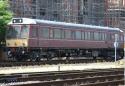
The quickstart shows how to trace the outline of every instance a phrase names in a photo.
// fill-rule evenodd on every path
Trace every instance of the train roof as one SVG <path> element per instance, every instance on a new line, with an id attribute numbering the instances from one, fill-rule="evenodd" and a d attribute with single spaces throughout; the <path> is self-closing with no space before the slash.
<path id="1" fill-rule="evenodd" d="M 107 27 L 101 26 L 90 25 L 84 24 L 79 24 L 71 23 L 61 22 L 46 20 L 35 19 L 27 18 L 14 18 L 11 20 L 12 21 L 7 24 L 34 24 L 41 23 L 45 24 L 58 25 L 66 26 L 71 27 L 71 26 L 78 27 L 88 28 L 97 29 L 103 29 L 112 30 L 116 30 L 122 32 L 124 32 L 118 28 Z M 17 22 L 16 22 L 17 19 L 19 21 Z M 15 21 L 14 21 L 14 20 L 15 20 Z"/>

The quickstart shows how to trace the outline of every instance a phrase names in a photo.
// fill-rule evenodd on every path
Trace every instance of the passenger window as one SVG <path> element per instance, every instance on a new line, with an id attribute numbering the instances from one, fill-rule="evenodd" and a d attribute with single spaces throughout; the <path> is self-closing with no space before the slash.
<path id="1" fill-rule="evenodd" d="M 53 38 L 53 29 L 50 29 L 50 38 Z"/>
<path id="2" fill-rule="evenodd" d="M 117 38 L 114 38 L 118 41 L 120 41 L 119 36 L 120 38 L 119 34 L 117 34 Z"/>
<path id="3" fill-rule="evenodd" d="M 41 27 L 40 33 L 40 37 L 47 38 L 49 38 L 49 28 L 45 27 Z"/>
<path id="4" fill-rule="evenodd" d="M 61 38 L 64 39 L 65 37 L 65 30 L 61 30 Z"/>
<path id="5" fill-rule="evenodd" d="M 123 39 L 122 35 L 118 34 L 118 41 L 121 42 L 123 41 Z"/>
<path id="6" fill-rule="evenodd" d="M 121 42 L 123 41 L 123 39 L 122 35 L 118 34 L 118 41 Z"/>
<path id="7" fill-rule="evenodd" d="M 90 40 L 90 32 L 85 32 L 85 40 Z"/>
<path id="8" fill-rule="evenodd" d="M 75 40 L 76 38 L 75 31 L 72 31 L 72 39 Z"/>
<path id="9" fill-rule="evenodd" d="M 102 35 L 102 40 L 105 40 L 105 36 L 103 32 Z"/>
<path id="10" fill-rule="evenodd" d="M 37 37 L 37 26 L 33 25 L 35 26 L 30 26 L 32 27 L 31 30 L 31 36 L 32 38 Z"/>
<path id="11" fill-rule="evenodd" d="M 90 39 L 93 40 L 94 40 L 94 32 L 90 32 Z"/>
<path id="12" fill-rule="evenodd" d="M 101 39 L 104 40 L 108 39 L 107 38 L 107 34 L 103 33 L 101 33 L 102 37 Z"/>
<path id="13" fill-rule="evenodd" d="M 123 42 L 123 36 L 121 34 L 120 39 L 120 41 Z"/>
<path id="14" fill-rule="evenodd" d="M 76 35 L 75 33 L 76 39 L 81 39 L 81 31 L 76 31 Z"/>
<path id="15" fill-rule="evenodd" d="M 88 32 L 85 32 L 85 40 L 89 39 L 88 38 Z"/>
<path id="16" fill-rule="evenodd" d="M 61 30 L 59 29 L 54 29 L 54 38 L 57 39 L 61 39 Z"/>
<path id="17" fill-rule="evenodd" d="M 85 38 L 85 32 L 82 32 L 82 40 L 86 39 Z"/>
<path id="18" fill-rule="evenodd" d="M 99 40 L 102 41 L 102 32 L 99 32 Z"/>
<path id="19" fill-rule="evenodd" d="M 94 32 L 94 40 L 99 40 L 99 33 L 98 32 Z"/>
<path id="20" fill-rule="evenodd" d="M 88 40 L 90 40 L 90 32 L 88 32 Z"/>
<path id="21" fill-rule="evenodd" d="M 70 39 L 71 37 L 71 31 L 69 30 L 65 30 L 65 37 L 66 39 Z"/>
<path id="22" fill-rule="evenodd" d="M 112 38 L 111 33 L 108 34 L 108 39 L 109 41 L 113 39 Z"/>
<path id="23" fill-rule="evenodd" d="M 115 34 L 111 34 L 111 39 L 114 40 L 115 40 Z"/>

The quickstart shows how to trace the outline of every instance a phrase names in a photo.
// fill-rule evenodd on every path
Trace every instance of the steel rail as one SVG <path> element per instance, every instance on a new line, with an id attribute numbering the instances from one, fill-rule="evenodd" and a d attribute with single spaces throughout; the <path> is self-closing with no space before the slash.
<path id="1" fill-rule="evenodd" d="M 50 80 L 63 79 L 70 78 L 68 79 L 73 78 L 82 77 L 80 78 L 87 77 L 100 76 L 100 75 L 102 76 L 116 74 L 124 74 L 124 71 L 122 70 L 94 70 L 92 71 L 74 71 L 70 72 L 72 71 L 67 72 L 69 71 L 61 72 L 46 73 L 31 73 L 27 74 L 15 75 L 11 74 L 13 75 L 0 76 L 0 82 L 3 83 L 11 82 L 12 80 L 12 82 L 16 81 L 14 82 L 26 81 L 35 80 L 33 79 L 42 81 L 45 80 Z"/>
<path id="2" fill-rule="evenodd" d="M 31 83 L 19 84 L 20 83 L 16 84 L 16 83 L 11 86 L 37 86 L 35 85 L 40 86 L 69 86 L 77 84 L 78 85 L 84 85 L 82 86 L 89 84 L 96 83 L 100 83 L 103 82 L 103 83 L 107 82 L 105 83 L 109 82 L 113 82 L 114 80 L 114 82 L 119 80 L 120 81 L 119 84 L 123 84 L 124 82 L 123 78 L 123 74 L 119 74 L 121 75 L 115 75 L 101 76 L 96 77 L 82 78 L 69 79 L 63 80 L 59 80 L 55 81 L 57 80 L 51 81 L 43 81 L 36 83 L 38 82 L 34 83 Z M 97 85 L 92 85 L 95 86 Z M 114 79 L 115 77 L 115 81 Z"/>

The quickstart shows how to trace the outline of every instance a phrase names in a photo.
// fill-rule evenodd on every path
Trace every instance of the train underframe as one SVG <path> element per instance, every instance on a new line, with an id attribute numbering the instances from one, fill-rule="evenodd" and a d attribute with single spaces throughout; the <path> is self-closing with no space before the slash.
<path id="1" fill-rule="evenodd" d="M 106 60 L 114 60 L 115 58 L 115 50 L 111 48 L 95 49 L 88 49 L 72 48 L 73 49 L 69 48 L 70 49 L 64 48 L 24 48 L 20 47 L 22 48 L 7 48 L 7 52 L 8 60 L 11 61 L 34 61 L 49 60 L 57 59 L 59 60 L 63 60 L 78 59 L 78 58 L 83 59 L 96 59 L 98 58 Z M 119 59 L 122 59 L 124 54 L 123 55 L 123 50 L 121 49 L 117 49 L 117 56 L 116 54 L 117 60 Z"/>

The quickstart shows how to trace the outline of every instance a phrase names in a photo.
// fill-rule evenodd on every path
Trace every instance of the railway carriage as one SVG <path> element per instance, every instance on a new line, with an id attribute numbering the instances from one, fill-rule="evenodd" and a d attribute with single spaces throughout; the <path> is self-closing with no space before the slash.
<path id="1" fill-rule="evenodd" d="M 13 18 L 11 22 L 8 25 L 8 27 L 6 35 L 6 44 L 8 52 L 8 58 L 13 58 L 18 61 L 27 60 L 39 61 L 44 58 L 49 60 L 53 58 L 61 58 L 66 57 L 66 59 L 69 59 L 69 57 L 75 57 L 73 58 L 82 57 L 88 57 L 86 58 L 93 57 L 94 59 L 97 57 L 105 58 L 109 57 L 111 58 L 112 57 L 112 53 L 114 53 L 114 48 L 115 34 L 117 34 L 118 35 L 117 40 L 118 44 L 117 49 L 118 55 L 121 57 L 123 57 L 123 43 L 124 39 L 122 30 L 118 29 L 120 28 L 115 28 L 98 26 L 81 24 L 77 24 L 61 22 L 52 21 L 44 20 L 33 19 L 27 18 Z"/>

